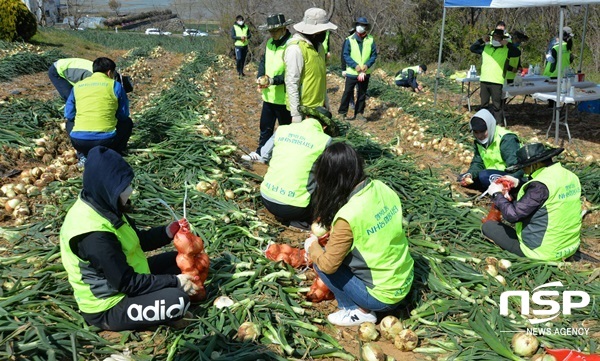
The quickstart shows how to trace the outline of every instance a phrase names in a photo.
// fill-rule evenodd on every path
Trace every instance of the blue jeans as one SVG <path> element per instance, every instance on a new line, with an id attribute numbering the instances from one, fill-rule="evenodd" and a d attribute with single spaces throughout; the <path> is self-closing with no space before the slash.
<path id="1" fill-rule="evenodd" d="M 345 309 L 352 309 L 361 308 L 368 311 L 387 312 L 396 308 L 401 303 L 393 304 L 386 304 L 376 299 L 368 293 L 366 285 L 360 279 L 354 275 L 348 266 L 343 264 L 332 274 L 325 274 L 315 265 L 313 265 L 315 270 L 323 281 L 334 294 L 340 308 Z"/>

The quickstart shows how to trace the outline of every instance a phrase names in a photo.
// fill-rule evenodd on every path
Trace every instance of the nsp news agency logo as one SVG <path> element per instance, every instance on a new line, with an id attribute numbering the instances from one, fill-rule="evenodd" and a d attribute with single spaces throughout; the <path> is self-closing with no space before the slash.
<path id="1" fill-rule="evenodd" d="M 557 281 L 544 284 L 535 288 L 532 292 L 521 290 L 502 292 L 500 296 L 500 315 L 505 316 L 509 316 L 509 297 L 518 297 L 520 300 L 520 314 L 529 320 L 530 324 L 535 327 L 526 329 L 528 333 L 539 335 L 555 334 L 580 336 L 588 334 L 590 328 L 565 328 L 537 327 L 535 326 L 551 321 L 560 315 L 572 315 L 572 310 L 586 307 L 590 302 L 590 297 L 587 292 L 566 290 L 561 293 L 554 288 L 564 287 L 560 281 Z M 530 314 L 534 316 L 530 318 Z"/>

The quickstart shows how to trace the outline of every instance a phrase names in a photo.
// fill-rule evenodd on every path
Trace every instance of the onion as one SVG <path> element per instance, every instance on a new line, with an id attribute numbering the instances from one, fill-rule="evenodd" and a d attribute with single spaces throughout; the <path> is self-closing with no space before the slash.
<path id="1" fill-rule="evenodd" d="M 521 332 L 514 335 L 512 339 L 512 347 L 515 353 L 520 356 L 530 356 L 534 354 L 537 350 L 539 346 L 539 343 L 536 337 L 532 335 L 525 332 Z"/>
<path id="2" fill-rule="evenodd" d="M 320 237 L 324 236 L 327 232 L 327 230 L 322 224 L 315 222 L 313 222 L 311 226 L 311 231 L 315 236 Z"/>
<path id="3" fill-rule="evenodd" d="M 386 361 L 386 356 L 382 349 L 379 345 L 371 343 L 366 343 L 361 350 L 361 356 L 364 361 Z"/>
<path id="4" fill-rule="evenodd" d="M 498 271 L 496 267 L 493 265 L 489 264 L 484 267 L 484 271 L 491 276 L 494 277 L 498 275 Z"/>
<path id="5" fill-rule="evenodd" d="M 502 271 L 507 271 L 512 265 L 511 261 L 505 259 L 501 259 L 498 263 L 498 268 Z"/>
<path id="6" fill-rule="evenodd" d="M 5 205 L 5 209 L 8 213 L 12 213 L 21 202 L 22 202 L 21 199 L 17 198 L 13 198 L 6 201 Z"/>
<path id="7" fill-rule="evenodd" d="M 507 285 L 507 283 L 505 279 L 502 275 L 496 275 L 494 278 L 500 283 L 505 286 Z"/>
<path id="8" fill-rule="evenodd" d="M 44 138 L 37 138 L 39 139 L 34 139 L 34 143 L 38 146 L 41 147 L 45 146 L 46 142 L 46 139 Z"/>
<path id="9" fill-rule="evenodd" d="M 211 184 L 205 181 L 200 181 L 196 186 L 196 190 L 200 191 L 201 192 L 205 192 L 211 188 Z"/>
<path id="10" fill-rule="evenodd" d="M 360 323 L 358 336 L 361 341 L 363 341 L 367 342 L 376 340 L 379 335 L 379 333 L 376 328 L 375 324 L 371 322 L 366 322 L 361 324 Z"/>
<path id="11" fill-rule="evenodd" d="M 394 339 L 394 346 L 401 351 L 410 351 L 414 350 L 417 346 L 418 342 L 418 337 L 415 332 L 409 329 L 405 329 L 399 332 Z"/>
<path id="12" fill-rule="evenodd" d="M 231 190 L 229 189 L 224 192 L 226 198 L 229 199 L 234 199 L 235 197 L 235 193 Z"/>
<path id="13" fill-rule="evenodd" d="M 382 319 L 379 325 L 382 336 L 387 339 L 393 340 L 395 336 L 402 330 L 402 325 L 398 318 L 392 315 L 388 315 Z"/>
<path id="14" fill-rule="evenodd" d="M 12 191 L 14 188 L 14 184 L 12 184 L 8 183 L 10 184 L 5 184 L 0 187 L 0 191 L 1 190 L 3 194 L 8 196 L 7 192 L 10 190 Z"/>
<path id="15" fill-rule="evenodd" d="M 15 188 L 12 188 L 8 189 L 5 193 L 5 194 L 8 198 L 12 198 L 16 197 L 17 194 L 16 193 L 14 189 Z"/>
<path id="16" fill-rule="evenodd" d="M 226 296 L 219 296 L 214 300 L 213 304 L 217 309 L 227 308 L 234 304 L 233 300 Z"/>
<path id="17" fill-rule="evenodd" d="M 238 330 L 236 337 L 237 340 L 243 342 L 250 342 L 255 340 L 260 335 L 260 331 L 257 325 L 248 321 L 241 324 Z"/>
<path id="18" fill-rule="evenodd" d="M 485 260 L 486 264 L 496 266 L 498 262 L 498 259 L 494 257 L 486 257 Z"/>
<path id="19" fill-rule="evenodd" d="M 543 354 L 535 354 L 531 359 L 531 361 L 557 361 L 557 360 L 553 355 Z"/>
<path id="20" fill-rule="evenodd" d="M 42 157 L 46 154 L 45 149 L 44 147 L 37 147 L 34 149 L 34 153 L 35 153 L 37 157 Z"/>
<path id="21" fill-rule="evenodd" d="M 19 194 L 23 194 L 26 193 L 26 189 L 25 184 L 21 183 L 17 183 L 14 187 L 14 189 L 15 193 Z"/>

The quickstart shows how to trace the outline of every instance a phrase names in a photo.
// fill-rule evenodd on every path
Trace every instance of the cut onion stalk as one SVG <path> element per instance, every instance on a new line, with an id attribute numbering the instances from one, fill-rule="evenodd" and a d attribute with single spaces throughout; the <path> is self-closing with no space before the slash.
<path id="1" fill-rule="evenodd" d="M 417 346 L 418 342 L 418 337 L 415 332 L 409 329 L 405 329 L 398 333 L 394 339 L 394 346 L 401 351 L 405 352 L 414 350 Z"/>
<path id="2" fill-rule="evenodd" d="M 370 322 L 364 322 L 366 323 L 362 323 L 359 327 L 359 331 L 358 336 L 361 341 L 363 341 L 367 342 L 376 340 L 378 338 L 379 334 L 374 323 Z"/>
<path id="3" fill-rule="evenodd" d="M 536 337 L 532 335 L 525 332 L 521 332 L 514 335 L 512 339 L 512 347 L 515 353 L 520 356 L 527 356 L 525 357 L 532 356 L 536 352 L 539 346 L 539 343 Z"/>
<path id="4" fill-rule="evenodd" d="M 371 343 L 366 343 L 361 350 L 361 355 L 364 361 L 386 361 L 386 356 L 382 349 L 379 345 Z"/>

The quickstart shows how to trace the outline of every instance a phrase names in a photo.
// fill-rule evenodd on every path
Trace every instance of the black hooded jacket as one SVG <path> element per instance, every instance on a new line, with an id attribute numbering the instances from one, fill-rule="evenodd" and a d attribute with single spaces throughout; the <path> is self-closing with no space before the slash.
<path id="1" fill-rule="evenodd" d="M 114 233 L 97 231 L 84 234 L 71 240 L 71 248 L 81 259 L 89 261 L 91 266 L 97 271 L 99 275 L 103 275 L 111 286 L 117 290 L 130 296 L 137 296 L 149 293 L 169 287 L 178 287 L 178 282 L 175 275 L 163 275 L 141 274 L 136 273 L 126 260 L 126 256 L 121 249 L 121 245 Z M 118 208 L 119 195 L 130 185 L 134 175 L 131 166 L 116 152 L 101 145 L 92 149 L 88 154 L 83 177 L 83 189 L 80 196 L 82 200 L 110 222 L 116 229 L 128 225 L 122 219 L 123 214 Z M 147 252 L 169 244 L 171 240 L 166 233 L 165 226 L 156 227 L 146 231 L 141 231 L 136 228 L 132 219 L 125 215 L 127 220 L 138 236 L 142 249 Z"/>

